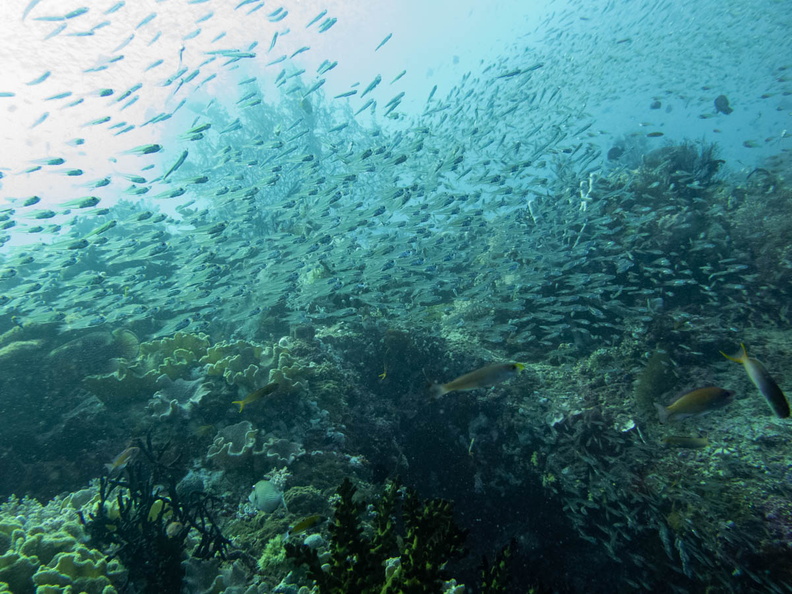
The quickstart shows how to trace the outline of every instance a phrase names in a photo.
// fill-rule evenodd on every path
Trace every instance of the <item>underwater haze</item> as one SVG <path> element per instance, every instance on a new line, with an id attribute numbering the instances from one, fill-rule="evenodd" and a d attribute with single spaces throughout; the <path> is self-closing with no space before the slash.
<path id="1" fill-rule="evenodd" d="M 787 1 L 545 0 L 535 2 L 182 0 L 4 0 L 0 41 L 0 498 L 0 592 L 353 592 L 792 592 L 792 476 L 789 414 L 792 272 L 792 12 Z"/>

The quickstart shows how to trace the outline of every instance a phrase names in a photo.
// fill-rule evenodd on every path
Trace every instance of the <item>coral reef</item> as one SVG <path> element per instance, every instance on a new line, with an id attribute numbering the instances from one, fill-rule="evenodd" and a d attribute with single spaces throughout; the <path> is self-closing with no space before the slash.
<path id="1" fill-rule="evenodd" d="M 218 432 L 208 450 L 206 456 L 209 461 L 216 467 L 224 469 L 244 469 L 259 474 L 273 466 L 287 466 L 306 452 L 300 444 L 269 434 L 264 434 L 259 430 L 254 428 L 250 421 L 245 420 L 225 427 Z"/>
<path id="2" fill-rule="evenodd" d="M 190 371 L 198 367 L 198 360 L 204 356 L 211 343 L 207 335 L 176 332 L 173 336 L 141 343 L 139 347 L 139 356 L 111 373 L 90 375 L 83 380 L 84 386 L 104 401 L 113 403 L 147 399 L 153 394 L 162 383 L 160 379 L 163 375 L 172 381 L 188 378 Z"/>
<path id="3" fill-rule="evenodd" d="M 291 354 L 289 337 L 284 337 L 270 347 L 241 340 L 226 342 L 220 342 L 208 348 L 206 354 L 200 359 L 200 363 L 206 366 L 207 376 L 222 376 L 227 384 L 241 387 L 249 392 L 260 386 L 271 383 L 278 383 L 282 390 L 300 386 L 306 369 Z"/>
<path id="4" fill-rule="evenodd" d="M 44 506 L 31 499 L 11 499 L 0 506 L 0 592 L 4 584 L 8 591 L 17 594 L 31 594 L 35 592 L 64 591 L 85 592 L 89 594 L 115 594 L 116 588 L 125 582 L 126 570 L 118 560 L 111 559 L 98 550 L 87 547 L 84 543 L 88 537 L 79 521 L 78 510 L 85 499 L 94 493 L 89 490 L 83 494 L 54 500 Z"/>
<path id="5" fill-rule="evenodd" d="M 93 510 L 79 516 L 93 543 L 112 552 L 129 567 L 129 579 L 145 592 L 155 593 L 180 591 L 185 569 L 182 563 L 186 554 L 196 558 L 207 559 L 216 556 L 225 560 L 228 541 L 222 534 L 213 517 L 217 500 L 199 491 L 189 491 L 183 499 L 179 493 L 173 460 L 166 462 L 168 445 L 156 450 L 149 440 L 137 444 L 144 455 L 124 467 L 121 477 L 115 478 L 104 476 L 99 480 L 99 496 Z"/>
<path id="6" fill-rule="evenodd" d="M 447 578 L 446 563 L 462 554 L 465 535 L 454 523 L 449 502 L 439 500 L 421 501 L 414 492 L 408 490 L 401 494 L 395 483 L 389 483 L 375 504 L 370 535 L 364 533 L 362 519 L 365 503 L 355 500 L 356 488 L 346 479 L 338 488 L 333 518 L 329 528 L 330 538 L 326 560 L 320 560 L 324 555 L 307 545 L 285 544 L 287 556 L 308 567 L 308 574 L 322 594 L 349 592 L 439 592 Z M 397 526 L 402 524 L 394 515 L 400 512 L 404 533 L 399 535 Z M 401 504 L 397 512 L 397 498 Z"/>
<path id="7" fill-rule="evenodd" d="M 161 420 L 168 418 L 177 417 L 187 419 L 191 417 L 201 405 L 203 399 L 211 391 L 204 378 L 189 380 L 178 378 L 174 381 L 164 374 L 156 380 L 156 385 L 159 389 L 153 395 L 146 406 L 152 415 Z"/>

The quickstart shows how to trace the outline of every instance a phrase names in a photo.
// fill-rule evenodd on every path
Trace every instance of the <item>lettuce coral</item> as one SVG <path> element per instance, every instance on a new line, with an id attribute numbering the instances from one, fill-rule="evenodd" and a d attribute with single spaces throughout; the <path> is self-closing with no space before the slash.
<path id="1" fill-rule="evenodd" d="M 206 374 L 212 376 L 222 376 L 229 385 L 235 385 L 251 391 L 258 386 L 276 382 L 280 385 L 281 389 L 287 389 L 297 385 L 308 367 L 295 360 L 290 354 L 289 338 L 284 337 L 270 347 L 242 340 L 223 342 L 218 343 L 209 348 L 200 362 L 206 365 Z"/>
<path id="2" fill-rule="evenodd" d="M 227 426 L 219 431 L 208 450 L 207 457 L 212 463 L 224 468 L 237 468 L 243 466 L 255 454 L 264 454 L 261 450 L 255 451 L 257 431 L 248 420 L 242 422 Z"/>
<path id="3" fill-rule="evenodd" d="M 222 376 L 229 385 L 240 385 L 248 389 L 252 389 L 257 385 L 265 383 L 266 379 L 266 350 L 264 346 L 241 340 L 219 342 L 208 349 L 206 355 L 199 361 L 206 366 L 206 373 L 210 376 Z"/>
<path id="4" fill-rule="evenodd" d="M 186 378 L 191 370 L 198 366 L 198 362 L 206 353 L 211 343 L 207 335 L 178 332 L 172 336 L 139 344 L 139 357 L 133 362 L 122 365 L 114 372 L 105 374 L 91 375 L 84 379 L 84 386 L 106 403 L 119 400 L 131 401 L 148 397 L 157 390 L 160 379 L 163 375 L 173 381 L 182 378 Z"/>
<path id="5" fill-rule="evenodd" d="M 207 459 L 216 466 L 226 470 L 252 466 L 253 472 L 262 472 L 268 468 L 286 466 L 305 453 L 304 448 L 298 443 L 276 437 L 270 434 L 264 436 L 259 430 L 254 428 L 250 421 L 246 421 L 227 426 L 219 431 L 215 437 L 207 452 Z"/>

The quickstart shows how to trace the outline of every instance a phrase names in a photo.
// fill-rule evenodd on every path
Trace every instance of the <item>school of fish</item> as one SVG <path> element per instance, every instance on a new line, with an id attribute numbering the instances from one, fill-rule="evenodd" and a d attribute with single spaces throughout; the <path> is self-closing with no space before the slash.
<path id="1" fill-rule="evenodd" d="M 324 93 L 337 62 L 328 55 L 312 73 L 297 62 L 314 50 L 287 46 L 290 29 L 308 30 L 318 39 L 332 34 L 338 19 L 325 9 L 307 22 L 296 22 L 287 10 L 256 0 L 241 0 L 232 11 L 239 19 L 257 19 L 266 35 L 243 46 L 225 46 L 226 32 L 206 38 L 217 4 L 179 31 L 181 50 L 145 63 L 133 60 L 136 50 L 164 43 L 156 11 L 139 18 L 108 55 L 78 57 L 84 77 L 97 77 L 96 89 L 80 96 L 58 86 L 58 66 L 32 74 L 24 89 L 0 89 L 0 108 L 39 88 L 46 88 L 41 114 L 28 125 L 31 131 L 90 103 L 94 118 L 78 122 L 70 146 L 90 155 L 103 150 L 100 137 L 131 138 L 141 130 L 156 131 L 158 141 L 131 145 L 108 157 L 108 174 L 89 180 L 82 162 L 62 157 L 55 145 L 22 170 L 0 169 L 4 178 L 61 179 L 73 196 L 55 205 L 46 195 L 3 195 L 0 221 L 0 332 L 17 325 L 50 325 L 62 331 L 128 328 L 140 336 L 165 336 L 180 330 L 251 337 L 263 326 L 330 325 L 384 318 L 412 328 L 443 328 L 516 353 L 545 353 L 568 344 L 585 353 L 621 335 L 626 324 L 649 324 L 658 311 L 672 311 L 681 326 L 701 314 L 717 314 L 725 324 L 739 324 L 756 296 L 786 313 L 785 300 L 745 253 L 730 253 L 730 240 L 716 223 L 721 207 L 707 202 L 708 185 L 720 164 L 697 147 L 688 171 L 668 166 L 691 146 L 653 144 L 661 131 L 599 130 L 587 106 L 608 97 L 609 89 L 583 86 L 595 74 L 551 51 L 561 45 L 574 54 L 597 48 L 625 61 L 662 67 L 663 61 L 635 47 L 659 36 L 649 25 L 671 8 L 671 2 L 651 2 L 643 12 L 619 14 L 608 1 L 586 10 L 577 6 L 548 13 L 524 49 L 464 74 L 453 88 L 432 88 L 418 116 L 403 113 L 405 71 L 387 71 L 332 96 Z M 136 8 L 123 1 L 104 7 L 76 7 L 64 12 L 34 0 L 17 17 L 22 27 L 36 27 L 44 47 L 68 36 L 96 38 L 112 27 L 113 20 Z M 724 118 L 741 105 L 713 88 L 689 93 L 681 89 L 648 89 L 647 111 L 675 101 L 708 118 Z M 584 27 L 594 18 L 618 19 L 635 35 L 603 40 Z M 702 75 L 710 65 L 705 56 L 691 56 L 687 80 Z M 792 88 L 779 65 L 771 95 L 778 98 Z M 638 193 L 639 170 L 666 179 Z M 206 92 L 216 78 L 234 82 L 217 97 Z M 166 104 L 146 104 L 153 88 L 170 93 Z M 389 35 L 369 51 L 380 55 L 394 44 Z M 123 74 L 123 86 L 106 86 L 107 73 Z"/>

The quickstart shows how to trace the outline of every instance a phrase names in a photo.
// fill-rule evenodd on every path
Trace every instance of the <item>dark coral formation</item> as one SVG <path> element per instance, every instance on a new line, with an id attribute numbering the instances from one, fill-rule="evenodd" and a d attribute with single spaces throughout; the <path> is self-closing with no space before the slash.
<path id="1" fill-rule="evenodd" d="M 99 479 L 99 497 L 93 512 L 80 516 L 93 545 L 120 559 L 129 572 L 129 579 L 135 588 L 147 593 L 179 592 L 186 571 L 182 563 L 188 554 L 201 560 L 216 556 L 225 560 L 229 542 L 223 535 L 214 519 L 219 501 L 200 491 L 191 491 L 182 496 L 177 488 L 177 477 L 174 460 L 166 461 L 167 445 L 156 451 L 149 440 L 137 444 L 145 456 L 125 466 L 117 477 L 106 475 Z M 188 538 L 192 529 L 197 535 L 198 543 L 189 543 Z"/>
<path id="2" fill-rule="evenodd" d="M 462 555 L 465 535 L 454 523 L 451 503 L 441 500 L 421 501 L 414 491 L 407 489 L 402 493 L 393 481 L 386 485 L 382 494 L 373 504 L 373 518 L 368 526 L 363 524 L 366 503 L 355 499 L 356 488 L 346 479 L 338 488 L 333 520 L 329 529 L 330 535 L 328 568 L 324 569 L 317 552 L 304 545 L 286 544 L 287 555 L 308 567 L 308 574 L 316 583 L 321 594 L 339 594 L 351 592 L 370 593 L 378 592 L 432 593 L 441 591 L 443 581 L 451 577 L 446 572 L 446 564 Z M 389 563 L 392 570 L 385 570 Z"/>

